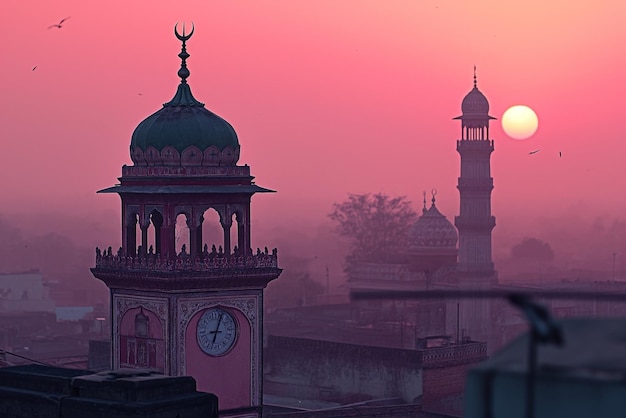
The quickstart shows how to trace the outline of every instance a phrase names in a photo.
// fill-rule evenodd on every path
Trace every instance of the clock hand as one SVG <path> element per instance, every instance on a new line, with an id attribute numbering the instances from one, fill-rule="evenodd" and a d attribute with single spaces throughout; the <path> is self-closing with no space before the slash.
<path id="1" fill-rule="evenodd" d="M 220 313 L 218 320 L 218 322 L 215 331 L 212 333 L 214 333 L 212 343 L 215 343 L 216 339 L 217 333 L 221 331 L 219 331 L 219 326 L 220 326 L 223 315 L 223 313 Z"/>

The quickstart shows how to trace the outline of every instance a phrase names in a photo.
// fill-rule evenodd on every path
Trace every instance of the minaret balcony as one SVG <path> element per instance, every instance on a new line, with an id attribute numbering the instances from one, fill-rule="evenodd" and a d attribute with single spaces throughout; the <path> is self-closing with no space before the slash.
<path id="1" fill-rule="evenodd" d="M 493 178 L 489 177 L 458 177 L 458 183 L 457 188 L 469 191 L 474 190 L 492 190 L 494 187 Z"/>
<path id="2" fill-rule="evenodd" d="M 494 151 L 494 141 L 489 139 L 472 140 L 466 139 L 457 140 L 457 151 L 467 154 L 477 153 L 479 155 L 484 155 L 488 156 L 492 152 Z"/>
<path id="3" fill-rule="evenodd" d="M 495 216 L 489 216 L 477 218 L 473 218 L 462 216 L 455 216 L 455 225 L 457 229 L 467 231 L 471 230 L 480 231 L 489 231 L 495 227 L 496 223 Z"/>

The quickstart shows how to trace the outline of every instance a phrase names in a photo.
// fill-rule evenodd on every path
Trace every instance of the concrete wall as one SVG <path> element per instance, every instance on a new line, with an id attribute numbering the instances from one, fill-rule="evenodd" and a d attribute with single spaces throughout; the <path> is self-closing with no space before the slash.
<path id="1" fill-rule="evenodd" d="M 365 397 L 378 398 L 391 398 L 398 397 L 407 402 L 412 402 L 422 394 L 421 353 L 411 350 L 374 347 L 288 337 L 268 336 L 268 347 L 264 352 L 266 372 L 264 383 L 265 393 L 281 396 L 305 399 L 330 399 L 352 394 L 360 394 Z"/>

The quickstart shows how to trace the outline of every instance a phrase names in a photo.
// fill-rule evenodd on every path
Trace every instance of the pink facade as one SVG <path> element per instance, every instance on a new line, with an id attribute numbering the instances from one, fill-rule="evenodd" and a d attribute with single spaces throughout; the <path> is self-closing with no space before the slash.
<path id="1" fill-rule="evenodd" d="M 252 350 L 257 349 L 251 345 L 251 326 L 247 318 L 242 312 L 235 309 L 228 309 L 234 315 L 239 325 L 239 334 L 233 348 L 225 356 L 213 357 L 205 354 L 198 345 L 196 337 L 196 328 L 199 320 L 205 310 L 198 311 L 189 322 L 185 334 L 185 349 L 186 365 L 183 374 L 196 378 L 197 390 L 220 394 L 219 401 L 220 409 L 231 409 L 244 407 L 250 405 L 251 401 L 252 361 Z"/>

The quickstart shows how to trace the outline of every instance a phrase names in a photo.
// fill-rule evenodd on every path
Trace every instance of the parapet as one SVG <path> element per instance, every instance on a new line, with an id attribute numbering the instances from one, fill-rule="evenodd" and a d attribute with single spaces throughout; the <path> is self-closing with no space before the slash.
<path id="1" fill-rule="evenodd" d="M 0 368 L 0 417 L 23 417 L 27 416 L 77 418 L 86 416 L 99 418 L 132 417 L 152 418 L 199 417 L 217 418 L 218 402 L 216 395 L 196 391 L 196 383 L 194 379 L 186 376 L 176 377 L 164 376 L 152 370 L 138 369 L 124 369 L 96 373 L 86 370 L 79 370 L 37 365 L 29 365 Z"/>

